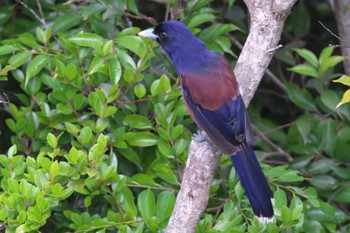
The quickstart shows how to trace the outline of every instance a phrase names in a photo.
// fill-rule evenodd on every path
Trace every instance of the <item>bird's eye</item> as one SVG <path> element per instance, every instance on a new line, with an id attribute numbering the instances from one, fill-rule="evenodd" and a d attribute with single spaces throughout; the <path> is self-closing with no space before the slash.
<path id="1" fill-rule="evenodd" d="M 168 36 L 167 32 L 163 31 L 159 33 L 161 34 L 159 35 L 161 39 L 162 38 L 163 39 L 167 37 Z"/>

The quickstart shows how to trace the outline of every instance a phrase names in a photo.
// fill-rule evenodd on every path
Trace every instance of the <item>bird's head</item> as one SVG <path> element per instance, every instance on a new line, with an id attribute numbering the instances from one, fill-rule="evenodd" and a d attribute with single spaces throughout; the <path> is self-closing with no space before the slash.
<path id="1" fill-rule="evenodd" d="M 176 68 L 179 72 L 178 68 L 186 65 L 182 63 L 189 63 L 191 60 L 196 59 L 194 56 L 199 56 L 201 53 L 206 51 L 204 43 L 194 36 L 190 30 L 186 25 L 179 21 L 168 21 L 157 24 L 154 29 L 148 29 L 140 32 L 138 35 L 144 37 L 152 39 L 157 41 L 157 42 L 171 58 Z"/>

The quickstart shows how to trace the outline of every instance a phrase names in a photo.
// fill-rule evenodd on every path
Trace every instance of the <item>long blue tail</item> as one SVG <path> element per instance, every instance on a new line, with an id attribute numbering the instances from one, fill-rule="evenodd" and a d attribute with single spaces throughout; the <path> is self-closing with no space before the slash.
<path id="1" fill-rule="evenodd" d="M 272 200 L 273 196 L 259 163 L 253 150 L 251 146 L 246 143 L 240 144 L 241 151 L 234 154 L 231 157 L 232 162 L 238 176 L 250 202 L 254 213 L 258 218 L 265 222 L 269 221 L 269 219 L 272 219 L 274 214 L 273 209 Z"/>

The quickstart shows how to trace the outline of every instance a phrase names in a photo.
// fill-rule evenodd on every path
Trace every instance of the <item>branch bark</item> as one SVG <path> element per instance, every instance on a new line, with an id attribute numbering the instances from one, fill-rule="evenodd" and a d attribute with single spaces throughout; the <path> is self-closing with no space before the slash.
<path id="1" fill-rule="evenodd" d="M 340 42 L 339 40 L 341 52 L 342 54 L 345 58 L 343 62 L 344 69 L 346 74 L 350 76 L 350 8 L 350 0 L 344 0 L 342 1 L 338 0 L 330 0 L 328 1 L 333 10 L 336 19 L 340 40 Z"/>
<path id="2" fill-rule="evenodd" d="M 240 84 L 240 88 L 244 101 L 247 107 L 252 98 L 263 76 L 266 69 L 272 58 L 274 50 L 278 45 L 286 18 L 289 14 L 292 7 L 297 0 L 244 0 L 249 10 L 251 21 L 249 34 L 238 60 L 234 71 Z M 213 175 L 221 152 L 208 140 L 201 142 L 192 140 L 189 154 L 180 191 L 177 198 L 174 210 L 167 226 L 166 233 L 191 233 L 195 231 L 197 225 L 201 215 L 207 205 L 209 189 L 213 179 Z"/>

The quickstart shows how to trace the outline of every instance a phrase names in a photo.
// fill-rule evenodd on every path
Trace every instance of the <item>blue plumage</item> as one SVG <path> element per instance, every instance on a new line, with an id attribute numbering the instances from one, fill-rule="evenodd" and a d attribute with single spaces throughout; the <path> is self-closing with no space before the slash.
<path id="1" fill-rule="evenodd" d="M 225 153 L 231 155 L 231 159 L 251 204 L 254 214 L 265 222 L 272 218 L 274 214 L 271 200 L 273 196 L 254 152 L 251 146 L 252 139 L 250 125 L 245 106 L 239 91 L 238 83 L 230 66 L 226 59 L 220 54 L 206 49 L 204 44 L 192 34 L 190 30 L 182 23 L 177 21 L 169 21 L 158 24 L 154 30 L 146 30 L 138 34 L 155 39 L 163 48 L 170 57 L 180 78 L 184 101 L 190 114 L 200 128 L 204 130 L 215 144 Z"/>

